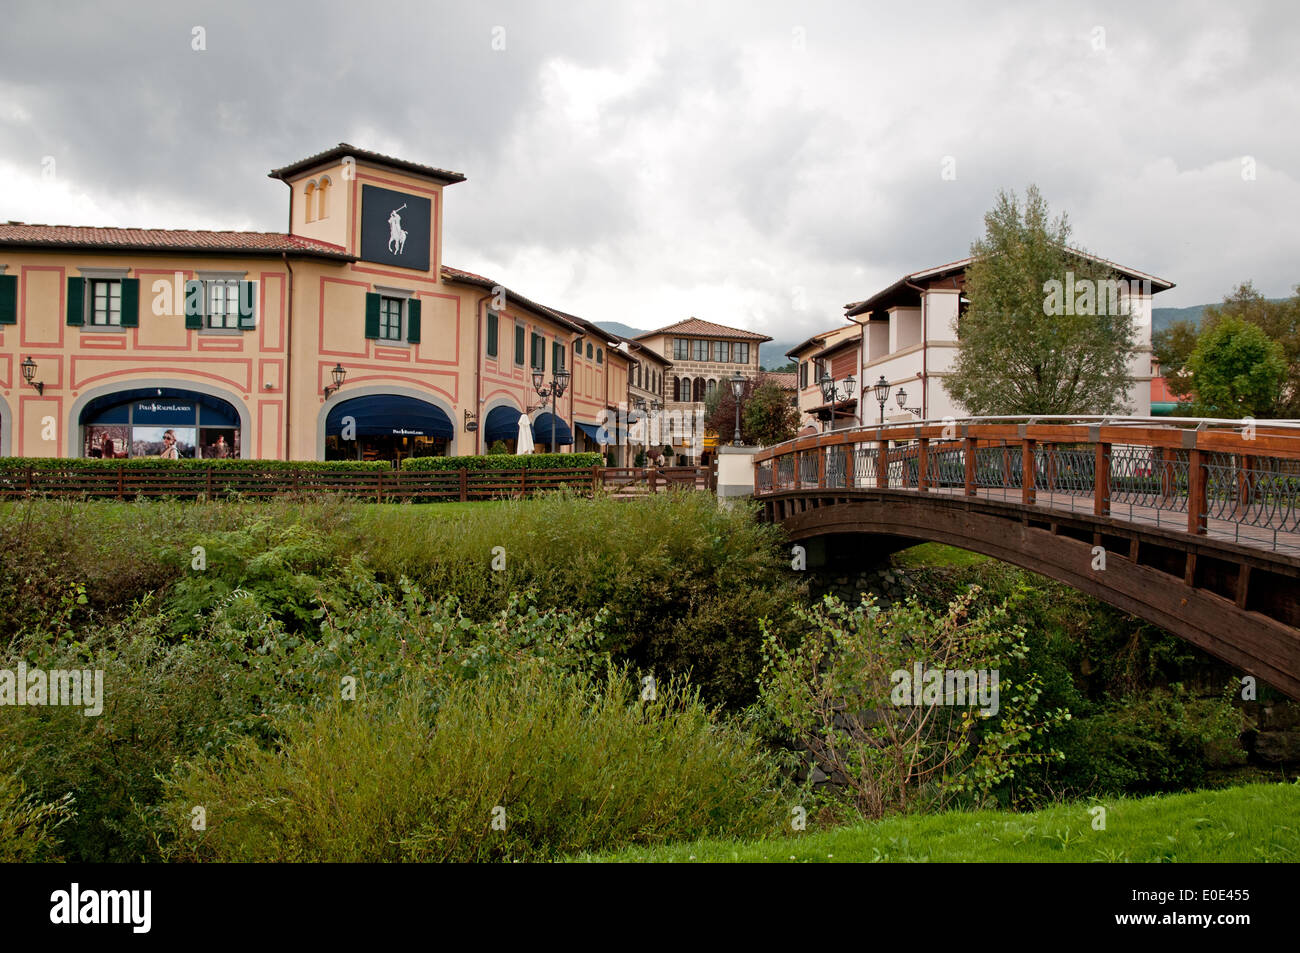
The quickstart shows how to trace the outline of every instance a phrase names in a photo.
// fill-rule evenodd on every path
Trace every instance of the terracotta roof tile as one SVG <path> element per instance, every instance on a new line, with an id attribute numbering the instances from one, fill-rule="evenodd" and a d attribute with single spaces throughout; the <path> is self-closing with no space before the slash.
<path id="1" fill-rule="evenodd" d="M 693 317 L 638 336 L 637 340 L 658 335 L 667 334 L 690 335 L 753 341 L 771 341 L 771 337 L 747 330 L 733 328 L 697 319 Z"/>
<path id="2" fill-rule="evenodd" d="M 253 254 L 296 254 L 350 261 L 355 259 L 340 246 L 299 236 L 282 233 L 63 226 L 40 225 L 11 222 L 0 226 L 0 245 L 33 247 L 134 251 L 166 251 L 188 253 Z"/>
<path id="3" fill-rule="evenodd" d="M 441 181 L 445 184 L 452 184 L 464 181 L 466 177 L 460 173 L 415 163 L 405 160 L 358 148 L 347 143 L 339 143 L 339 145 L 270 172 L 269 177 L 283 180 L 299 172 L 349 156 L 375 164 L 430 177 Z"/>

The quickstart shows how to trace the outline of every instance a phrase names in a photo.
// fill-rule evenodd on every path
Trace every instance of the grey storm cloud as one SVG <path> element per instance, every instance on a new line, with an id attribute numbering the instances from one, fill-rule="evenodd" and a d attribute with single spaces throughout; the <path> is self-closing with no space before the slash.
<path id="1" fill-rule="evenodd" d="M 283 229 L 286 189 L 266 172 L 342 141 L 468 174 L 447 197 L 446 258 L 452 264 L 498 277 L 527 294 L 588 317 L 655 327 L 692 314 L 792 339 L 841 322 L 841 307 L 910 271 L 965 256 L 999 190 L 1039 185 L 1055 210 L 1068 212 L 1080 245 L 1179 284 L 1156 303 L 1183 306 L 1217 299 L 1248 278 L 1269 295 L 1286 294 L 1297 280 L 1300 137 L 1287 112 L 1300 91 L 1294 57 L 1300 13 L 1284 2 L 1248 6 L 1010 3 L 989 11 L 954 2 L 877 8 L 856 4 L 711 3 L 145 3 L 126 5 L 8 3 L 0 51 L 0 218 L 84 224 Z M 43 157 L 56 159 L 62 193 L 38 188 Z M 205 32 L 206 50 L 191 49 L 194 28 Z"/>

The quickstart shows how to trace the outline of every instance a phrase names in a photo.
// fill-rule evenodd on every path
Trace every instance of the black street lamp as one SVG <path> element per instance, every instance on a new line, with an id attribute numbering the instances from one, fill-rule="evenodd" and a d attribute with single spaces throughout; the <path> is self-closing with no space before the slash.
<path id="1" fill-rule="evenodd" d="M 890 385 L 886 378 L 882 375 L 873 387 L 874 393 L 880 407 L 880 424 L 883 425 L 883 417 L 884 407 L 888 399 Z"/>
<path id="2" fill-rule="evenodd" d="M 34 380 L 37 365 L 30 355 L 21 363 L 22 374 L 25 381 L 35 389 L 37 390 L 38 394 L 43 395 L 43 382 Z"/>
<path id="3" fill-rule="evenodd" d="M 340 364 L 336 362 L 336 366 L 330 372 L 334 384 L 324 386 L 324 397 L 327 400 L 342 386 L 345 380 L 347 371 Z"/>
<path id="4" fill-rule="evenodd" d="M 555 440 L 556 412 L 559 408 L 559 400 L 567 388 L 570 378 L 570 372 L 564 369 L 554 371 L 551 383 L 544 385 L 544 370 L 535 368 L 532 375 L 535 390 L 540 397 L 552 399 L 550 452 L 555 452 Z"/>
<path id="5" fill-rule="evenodd" d="M 921 408 L 909 408 L 906 406 L 907 394 L 901 385 L 895 396 L 897 404 L 900 410 L 906 410 L 914 414 L 915 416 L 920 417 L 922 413 Z"/>
<path id="6" fill-rule="evenodd" d="M 729 379 L 735 402 L 735 427 L 733 441 L 733 446 L 743 446 L 740 427 L 740 403 L 746 379 L 738 373 Z"/>
<path id="7" fill-rule="evenodd" d="M 850 399 L 856 387 L 856 380 L 851 373 L 843 382 L 843 396 L 841 396 L 834 380 L 827 372 L 823 371 L 823 375 L 818 382 L 821 388 L 824 400 L 831 405 L 830 417 L 831 431 L 835 429 L 834 425 L 836 405 L 841 400 L 846 401 Z"/>

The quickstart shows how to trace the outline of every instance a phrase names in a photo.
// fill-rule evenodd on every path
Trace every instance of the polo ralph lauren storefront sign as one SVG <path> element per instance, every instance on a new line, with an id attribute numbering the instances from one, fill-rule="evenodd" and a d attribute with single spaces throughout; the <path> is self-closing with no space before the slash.
<path id="1" fill-rule="evenodd" d="M 362 200 L 361 258 L 367 261 L 426 271 L 430 263 L 431 201 L 427 198 L 368 185 L 362 185 Z"/>

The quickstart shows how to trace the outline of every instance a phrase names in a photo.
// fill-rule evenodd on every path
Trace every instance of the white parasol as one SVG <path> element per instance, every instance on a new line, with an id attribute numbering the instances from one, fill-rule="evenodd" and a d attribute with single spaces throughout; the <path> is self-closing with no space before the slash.
<path id="1" fill-rule="evenodd" d="M 516 454 L 530 454 L 534 452 L 535 447 L 532 433 L 531 422 L 527 414 L 522 414 L 518 423 L 518 432 Z"/>

